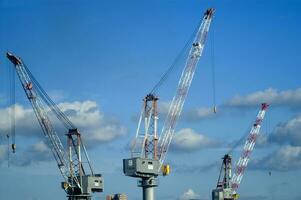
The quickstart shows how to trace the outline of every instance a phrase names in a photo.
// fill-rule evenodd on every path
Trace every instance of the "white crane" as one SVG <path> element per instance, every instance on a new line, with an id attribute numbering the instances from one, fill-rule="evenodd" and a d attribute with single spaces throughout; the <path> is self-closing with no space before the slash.
<path id="1" fill-rule="evenodd" d="M 47 140 L 49 146 L 57 163 L 57 165 L 64 179 L 62 183 L 62 187 L 67 193 L 68 200 L 90 200 L 92 192 L 103 192 L 103 180 L 100 174 L 94 174 L 91 163 L 82 140 L 81 135 L 76 127 L 51 99 L 43 89 L 27 67 L 20 58 L 10 53 L 6 53 L 7 57 L 14 65 L 19 79 L 27 97 L 31 104 L 37 119 Z M 49 112 L 52 112 L 57 118 L 66 128 L 67 143 L 65 148 L 59 136 L 55 130 L 55 128 L 49 116 Z M 85 169 L 83 163 L 88 163 L 88 169 Z M 89 170 L 91 174 L 87 174 Z M 84 152 L 82 157 L 82 151 Z"/>
<path id="2" fill-rule="evenodd" d="M 171 102 L 167 116 L 159 138 L 158 139 L 157 126 L 158 115 L 157 106 L 157 102 L 159 98 L 152 93 L 148 94 L 144 99 L 143 107 L 141 113 L 135 138 L 131 150 L 132 158 L 123 160 L 124 173 L 128 176 L 139 178 L 142 178 L 138 186 L 143 187 L 143 200 L 154 200 L 154 188 L 158 185 L 155 178 L 159 175 L 163 168 L 163 175 L 169 174 L 169 166 L 163 166 L 167 153 L 175 131 L 176 125 L 180 115 L 192 81 L 199 60 L 202 54 L 207 36 L 214 12 L 214 9 L 211 8 L 206 10 L 203 17 L 194 39 L 177 87 L 176 93 Z M 144 130 L 141 125 L 144 120 Z M 163 77 L 165 78 L 166 73 Z"/>

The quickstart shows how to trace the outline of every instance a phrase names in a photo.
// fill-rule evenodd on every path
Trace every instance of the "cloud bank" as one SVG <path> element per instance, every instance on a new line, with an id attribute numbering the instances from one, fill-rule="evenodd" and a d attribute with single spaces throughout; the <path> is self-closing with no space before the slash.
<path id="1" fill-rule="evenodd" d="M 293 90 L 286 90 L 280 91 L 276 89 L 272 88 L 268 88 L 268 89 L 261 91 L 257 91 L 253 93 L 244 96 L 238 95 L 235 96 L 231 99 L 225 104 L 226 106 L 235 107 L 250 107 L 257 106 L 264 102 L 266 102 L 273 105 L 274 106 L 301 106 L 301 88 L 300 88 Z"/>
<path id="2" fill-rule="evenodd" d="M 89 101 L 78 102 L 80 101 L 70 102 L 66 102 L 58 104 L 61 109 L 69 118 L 80 130 L 82 134 L 83 139 L 88 143 L 94 143 L 92 144 L 110 142 L 126 134 L 126 128 L 120 124 L 117 120 L 106 117 L 100 110 L 96 102 L 87 100 Z M 41 128 L 37 122 L 37 120 L 32 108 L 26 108 L 21 105 L 15 105 L 15 110 L 16 130 L 23 130 L 16 133 L 18 135 L 25 136 L 38 137 L 42 136 L 42 132 Z M 0 132 L 3 134 L 8 133 L 10 129 L 10 118 L 12 107 L 8 107 L 0 109 Z M 62 127 L 59 121 L 51 118 L 54 126 L 57 127 Z M 58 135 L 64 136 L 65 132 L 59 128 L 57 131 Z"/>
<path id="3" fill-rule="evenodd" d="M 179 200 L 198 200 L 200 199 L 200 195 L 196 193 L 191 189 L 189 189 L 181 195 L 178 199 Z"/>
<path id="4" fill-rule="evenodd" d="M 188 128 L 184 128 L 175 133 L 171 146 L 172 151 L 173 150 L 185 152 L 189 152 L 205 148 L 216 147 L 218 144 L 218 142 L 194 131 L 193 129 Z"/>
<path id="5" fill-rule="evenodd" d="M 104 115 L 95 101 L 77 101 L 73 102 L 66 102 L 58 104 L 61 109 L 79 129 L 82 135 L 82 139 L 88 148 L 92 148 L 101 144 L 111 142 L 125 135 L 128 130 L 115 119 L 110 118 Z M 11 163 L 20 166 L 26 166 L 35 163 L 51 160 L 52 158 L 51 152 L 45 142 L 45 139 L 41 128 L 32 109 L 18 104 L 14 106 L 15 110 L 16 132 L 17 137 L 23 136 L 29 139 L 31 138 L 40 141 L 25 149 L 21 156 L 17 156 L 15 161 Z M 10 118 L 12 107 L 0 108 L 0 134 L 5 138 L 7 133 L 9 133 L 11 125 L 10 124 Z M 61 123 L 50 115 L 52 121 L 56 131 L 62 141 L 64 146 L 66 143 L 65 134 L 67 130 L 63 129 Z M 4 160 L 7 158 L 6 153 L 6 149 L 0 147 L 0 160 Z"/>
<path id="6" fill-rule="evenodd" d="M 40 141 L 36 143 L 27 147 L 25 151 L 15 156 L 17 157 L 12 160 L 12 164 L 16 165 L 17 166 L 28 166 L 32 164 L 37 164 L 41 162 L 48 161 L 53 159 L 51 151 L 48 146 L 43 142 L 45 141 Z"/>
<path id="7" fill-rule="evenodd" d="M 184 107 L 179 120 L 189 122 L 195 122 L 204 119 L 210 118 L 214 116 L 215 115 L 214 111 L 212 107 L 197 107 L 186 110 Z M 165 119 L 168 113 L 170 104 L 172 102 L 166 101 L 159 101 L 158 107 L 159 113 L 161 119 Z"/>
<path id="8" fill-rule="evenodd" d="M 269 142 L 276 143 L 281 145 L 285 144 L 283 145 L 301 146 L 301 115 L 286 121 L 288 122 L 279 123 L 275 128 L 269 138 Z"/>
<path id="9" fill-rule="evenodd" d="M 250 168 L 252 169 L 267 170 L 284 171 L 288 171 L 301 169 L 301 147 L 299 146 L 283 146 L 274 152 L 260 159 L 255 160 L 250 162 Z"/>

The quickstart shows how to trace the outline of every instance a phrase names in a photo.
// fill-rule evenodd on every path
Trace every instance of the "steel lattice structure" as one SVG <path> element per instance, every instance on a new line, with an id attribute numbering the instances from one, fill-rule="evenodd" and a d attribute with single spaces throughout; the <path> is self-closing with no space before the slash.
<path id="1" fill-rule="evenodd" d="M 153 94 L 148 94 L 144 99 L 143 107 L 140 116 L 135 138 L 131 149 L 132 157 L 148 158 L 147 154 L 150 152 L 153 154 L 153 158 L 159 160 L 162 167 L 175 130 L 176 124 L 179 118 L 190 86 L 199 60 L 202 54 L 207 36 L 214 12 L 214 9 L 208 9 L 204 15 L 201 24 L 198 29 L 191 48 L 179 81 L 175 96 L 173 98 L 163 127 L 159 139 L 157 137 L 157 102 L 158 98 Z M 141 125 L 144 120 L 144 130 L 142 130 Z"/>
<path id="2" fill-rule="evenodd" d="M 65 181 L 62 186 L 65 191 L 69 195 L 69 199 L 90 199 L 90 196 L 83 191 L 88 187 L 83 187 L 82 180 L 84 177 L 94 176 L 93 169 L 84 145 L 82 141 L 81 135 L 76 127 L 51 99 L 43 89 L 20 58 L 10 53 L 7 53 L 7 58 L 14 64 L 16 72 L 27 97 L 31 104 L 37 119 L 42 129 L 48 144 L 57 163 L 57 165 Z M 60 121 L 67 130 L 65 133 L 67 140 L 66 149 L 63 145 L 60 138 L 55 129 L 49 116 L 50 112 Z M 83 166 L 83 162 L 88 165 L 90 175 L 87 174 Z M 99 177 L 101 175 L 94 175 Z"/>
<path id="3" fill-rule="evenodd" d="M 209 29 L 212 19 L 214 13 L 214 9 L 208 9 L 205 13 L 203 17 L 202 22 L 200 26 L 196 35 L 188 56 L 187 60 L 177 87 L 176 93 L 172 100 L 168 113 L 158 141 L 159 159 L 162 167 L 168 150 L 175 131 L 176 124 L 178 120 L 182 110 L 189 89 L 194 76 L 195 71 L 199 60 L 202 54 Z"/>
<path id="4" fill-rule="evenodd" d="M 269 106 L 267 103 L 263 103 L 254 123 L 248 136 L 244 146 L 243 150 L 239 159 L 236 165 L 235 173 L 234 174 L 231 180 L 233 192 L 236 192 L 240 184 L 244 174 L 244 172 L 247 166 L 250 159 L 250 156 L 253 150 L 256 143 L 257 138 L 260 133 L 261 124 L 264 118 L 266 111 L 267 110 Z"/>

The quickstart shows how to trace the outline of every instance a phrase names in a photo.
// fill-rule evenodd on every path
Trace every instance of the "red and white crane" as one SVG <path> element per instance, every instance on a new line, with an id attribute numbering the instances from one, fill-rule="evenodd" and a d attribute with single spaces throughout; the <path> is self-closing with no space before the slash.
<path id="1" fill-rule="evenodd" d="M 216 189 L 212 190 L 212 200 L 231 200 L 238 199 L 239 195 L 237 194 L 237 190 L 241 182 L 246 168 L 249 162 L 251 154 L 254 149 L 258 136 L 260 133 L 260 129 L 266 112 L 269 106 L 267 103 L 262 103 L 260 109 L 258 113 L 255 121 L 248 135 L 244 145 L 243 150 L 239 159 L 236 165 L 234 174 L 232 177 L 232 159 L 229 153 L 223 157 L 223 162 L 220 173 Z"/>
<path id="2" fill-rule="evenodd" d="M 235 172 L 231 180 L 232 184 L 232 188 L 235 193 L 240 184 L 244 174 L 246 168 L 249 162 L 250 158 L 250 156 L 253 150 L 256 143 L 257 138 L 260 133 L 261 124 L 264 118 L 267 108 L 268 110 L 269 105 L 266 103 L 262 103 L 261 108 L 258 114 L 249 134 L 245 143 L 243 150 L 239 159 L 236 165 Z"/>

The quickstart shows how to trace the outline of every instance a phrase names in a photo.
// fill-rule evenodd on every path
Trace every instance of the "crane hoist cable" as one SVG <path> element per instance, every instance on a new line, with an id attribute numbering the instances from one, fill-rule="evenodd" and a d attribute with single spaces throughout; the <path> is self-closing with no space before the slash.
<path id="1" fill-rule="evenodd" d="M 9 136 L 10 138 L 9 134 L 6 135 L 7 141 L 7 164 L 9 168 L 10 166 L 10 145 Z"/>
<path id="2" fill-rule="evenodd" d="M 159 89 L 166 81 L 171 73 L 175 70 L 178 65 L 179 67 L 178 63 L 182 60 L 180 59 L 185 59 L 184 57 L 190 48 L 190 46 L 195 37 L 195 36 L 198 31 L 198 29 L 201 23 L 201 21 L 200 21 L 191 35 L 184 46 L 178 54 L 175 59 L 169 67 L 163 74 L 159 80 L 154 86 L 149 93 L 150 94 L 156 94 Z"/>
<path id="3" fill-rule="evenodd" d="M 244 133 L 241 138 L 232 144 L 229 148 L 229 150 L 227 154 L 232 154 L 232 153 L 238 146 L 243 145 L 243 144 L 247 138 L 249 134 L 249 128 L 244 132 Z M 269 114 L 267 113 L 265 113 L 265 118 L 266 124 L 265 122 L 266 126 L 265 124 L 266 129 L 266 133 L 269 133 Z M 252 126 L 253 122 L 248 126 L 249 127 L 251 127 Z"/>
<path id="4" fill-rule="evenodd" d="M 215 47 L 215 43 L 214 39 L 215 39 L 214 33 L 215 35 L 214 29 L 214 25 L 213 23 L 211 30 L 212 30 L 211 33 L 211 64 L 212 81 L 212 91 L 213 107 L 213 112 L 216 113 L 217 113 L 216 96 L 216 82 L 215 65 L 215 50 L 214 45 Z"/>
<path id="5" fill-rule="evenodd" d="M 201 23 L 201 20 L 191 35 L 184 46 L 178 54 L 175 59 L 169 67 L 161 77 L 158 82 L 157 82 L 149 93 L 150 94 L 156 94 L 157 92 L 160 88 L 166 81 L 170 75 L 170 74 L 174 72 L 177 66 L 179 66 L 178 63 L 182 60 L 180 59 L 185 59 L 184 57 L 188 52 L 190 45 L 192 42 L 196 34 Z M 214 26 L 212 27 L 211 40 L 211 64 L 212 84 L 212 92 L 213 112 L 217 114 L 216 95 L 216 82 L 215 63 L 215 53 L 214 44 L 215 46 L 214 37 Z"/>
<path id="6" fill-rule="evenodd" d="M 242 136 L 236 141 L 235 141 L 229 146 L 229 150 L 228 150 L 227 154 L 230 154 L 231 155 L 234 150 L 239 146 L 243 144 L 243 143 L 246 139 L 249 134 L 249 130 L 250 129 L 246 130 Z"/>
<path id="7" fill-rule="evenodd" d="M 23 62 L 23 65 L 27 72 L 29 76 L 32 81 L 32 83 L 35 87 L 41 98 L 51 110 L 63 125 L 68 129 L 76 129 L 76 127 L 68 118 L 57 105 L 49 96 L 32 74 L 28 67 Z M 86 156 L 89 161 L 88 164 L 92 174 L 94 173 L 84 144 L 83 138 L 81 138 L 81 145 L 84 151 L 85 156 Z M 77 147 L 73 140 L 72 143 L 73 148 Z M 75 153 L 78 154 L 77 150 Z"/>
<path id="8" fill-rule="evenodd" d="M 66 128 L 70 129 L 74 129 L 75 127 L 75 126 L 68 118 L 53 101 L 41 86 L 39 83 L 32 74 L 31 72 L 25 64 L 23 64 L 28 73 L 30 78 L 31 78 L 32 82 L 36 87 L 38 92 L 41 97 L 49 107 L 55 114 L 57 117 L 63 124 Z"/>
<path id="9" fill-rule="evenodd" d="M 217 183 L 220 181 L 222 174 L 223 169 L 223 165 L 222 164 L 219 171 L 219 175 Z"/>
<path id="10" fill-rule="evenodd" d="M 15 108 L 16 104 L 15 99 L 16 95 L 15 90 L 15 74 L 14 69 L 10 68 L 9 69 L 10 88 L 9 90 L 10 96 L 10 131 L 11 145 L 12 152 L 15 153 L 16 149 L 15 132 Z"/>
<path id="11" fill-rule="evenodd" d="M 10 136 L 9 134 L 5 134 L 1 132 L 0 135 L 0 147 L 1 147 L 0 151 L 3 151 L 4 155 L 5 153 L 7 157 L 7 165 L 9 168 L 10 164 L 10 153 L 11 149 L 10 144 Z M 6 147 L 6 146 L 7 144 L 7 149 L 6 152 L 4 148 Z"/>

